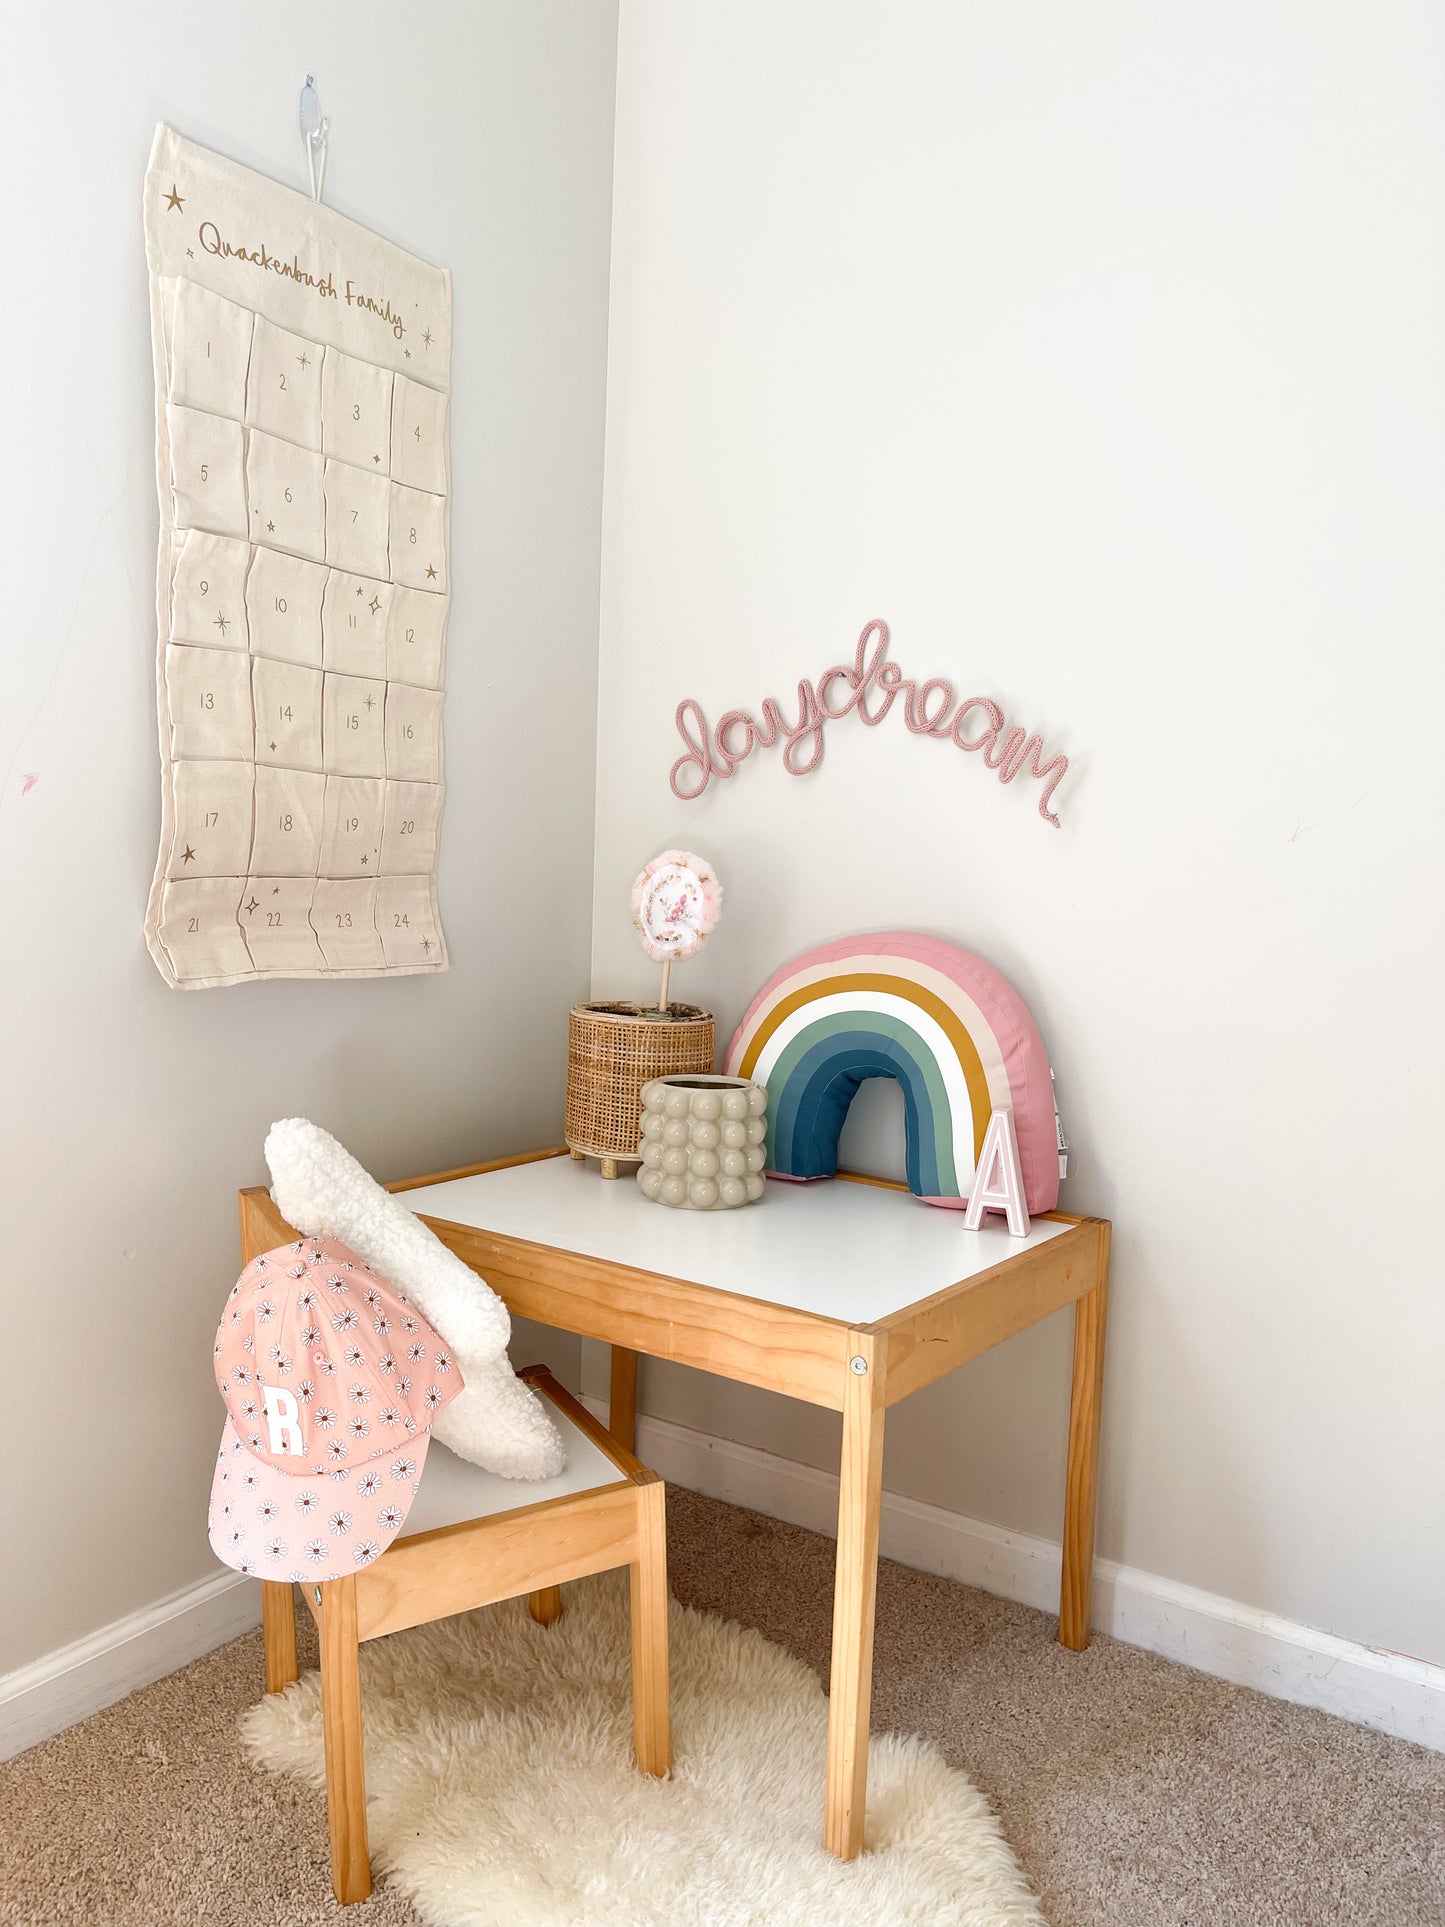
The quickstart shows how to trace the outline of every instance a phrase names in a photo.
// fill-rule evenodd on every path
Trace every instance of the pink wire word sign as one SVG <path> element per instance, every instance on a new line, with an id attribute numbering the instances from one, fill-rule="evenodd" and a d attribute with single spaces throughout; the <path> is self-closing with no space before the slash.
<path id="1" fill-rule="evenodd" d="M 898 700 L 907 728 L 914 734 L 948 739 L 962 752 L 982 752 L 983 762 L 1006 785 L 1022 772 L 1045 783 L 1038 799 L 1038 812 L 1049 825 L 1061 828 L 1059 816 L 1048 808 L 1051 796 L 1068 769 L 1068 758 L 1060 753 L 1043 762 L 1043 738 L 1016 725 L 1005 733 L 1005 713 L 991 697 L 971 696 L 957 703 L 952 683 L 937 676 L 918 684 L 888 659 L 889 631 L 885 621 L 877 618 L 863 627 L 852 664 L 834 664 L 815 683 L 799 680 L 797 722 L 789 722 L 774 698 L 764 700 L 759 718 L 740 708 L 727 711 L 712 728 L 697 700 L 683 699 L 674 718 L 687 752 L 672 765 L 670 783 L 674 794 L 685 801 L 700 797 L 714 779 L 726 780 L 755 748 L 773 748 L 781 739 L 783 768 L 795 776 L 807 775 L 822 763 L 826 725 L 856 712 L 866 726 L 877 727 Z"/>

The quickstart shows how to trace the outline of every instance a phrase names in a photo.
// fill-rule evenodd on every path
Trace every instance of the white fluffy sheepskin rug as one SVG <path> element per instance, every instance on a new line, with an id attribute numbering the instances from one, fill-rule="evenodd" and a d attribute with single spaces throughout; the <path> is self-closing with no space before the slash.
<path id="1" fill-rule="evenodd" d="M 631 1763 L 626 1575 L 610 1574 L 564 1588 L 565 1615 L 550 1629 L 535 1625 L 520 1599 L 367 1644 L 361 1650 L 370 1844 L 375 1874 L 389 1876 L 432 1927 L 839 1927 L 1043 1927 L 1043 1920 L 983 1795 L 918 1738 L 883 1736 L 871 1741 L 866 1855 L 845 1866 L 819 1847 L 827 1701 L 812 1671 L 756 1632 L 673 1604 L 671 1629 L 674 1772 L 666 1783 L 644 1778 Z M 272 1769 L 324 1787 L 319 1676 L 310 1672 L 285 1693 L 267 1698 L 245 1715 L 242 1734 L 255 1759 Z"/>

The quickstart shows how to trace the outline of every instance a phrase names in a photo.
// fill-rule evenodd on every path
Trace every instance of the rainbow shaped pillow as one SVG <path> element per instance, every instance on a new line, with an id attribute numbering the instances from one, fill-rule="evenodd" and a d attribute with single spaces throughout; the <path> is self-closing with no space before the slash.
<path id="1" fill-rule="evenodd" d="M 907 1180 L 912 1193 L 931 1203 L 956 1207 L 966 1202 L 992 1110 L 1011 1109 L 1030 1214 L 1055 1208 L 1059 1185 L 1059 1153 L 1051 1071 L 1042 1039 L 1027 1008 L 1009 983 L 992 967 L 955 945 L 916 933 L 890 932 L 842 940 L 807 951 L 782 968 L 758 993 L 731 1040 L 726 1061 L 727 1074 L 755 1079 L 768 1089 L 767 1169 L 774 1176 L 802 1181 L 836 1175 L 839 1137 L 849 1106 L 863 1080 L 890 1075 L 902 1086 L 905 1106 Z"/>

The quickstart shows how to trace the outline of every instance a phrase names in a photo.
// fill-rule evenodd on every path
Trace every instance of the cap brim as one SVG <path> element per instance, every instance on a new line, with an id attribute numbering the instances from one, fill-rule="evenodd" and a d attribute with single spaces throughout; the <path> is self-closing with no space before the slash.
<path id="1" fill-rule="evenodd" d="M 249 1451 L 228 1416 L 224 1426 L 208 1511 L 209 1540 L 219 1560 L 246 1575 L 280 1581 L 323 1581 L 350 1574 L 374 1562 L 402 1532 L 421 1479 L 431 1436 L 423 1430 L 369 1460 L 328 1472 L 295 1474 L 279 1471 Z"/>

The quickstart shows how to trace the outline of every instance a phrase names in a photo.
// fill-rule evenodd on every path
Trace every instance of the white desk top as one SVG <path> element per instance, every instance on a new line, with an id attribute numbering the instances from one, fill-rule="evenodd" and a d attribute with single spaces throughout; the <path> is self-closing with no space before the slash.
<path id="1" fill-rule="evenodd" d="M 797 1184 L 768 1180 L 764 1198 L 754 1205 L 709 1213 L 670 1209 L 645 1199 L 631 1174 L 604 1181 L 593 1163 L 576 1162 L 564 1155 L 403 1192 L 400 1200 L 417 1213 L 860 1325 L 874 1322 L 1067 1231 L 1068 1224 L 1035 1220 L 1026 1239 L 1014 1239 L 1001 1224 L 969 1233 L 959 1212 L 925 1204 L 909 1195 L 877 1186 L 835 1181 Z"/>

